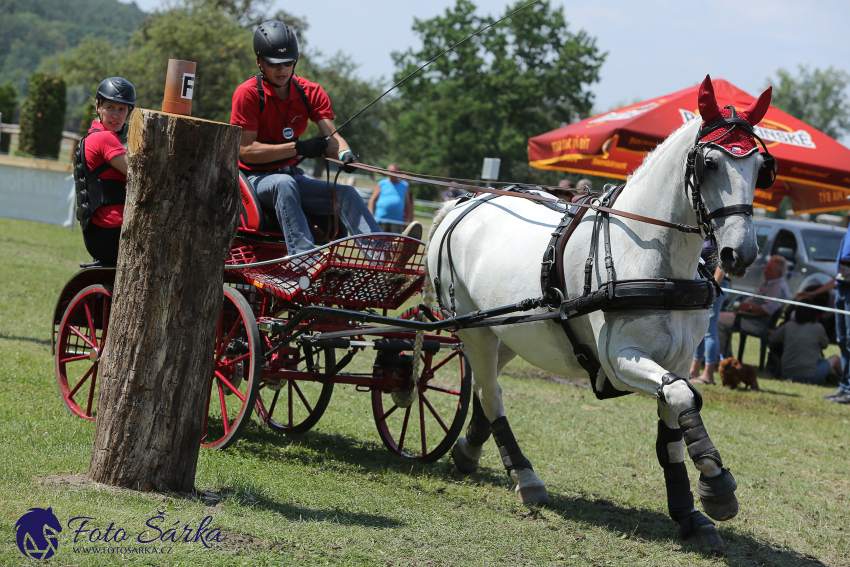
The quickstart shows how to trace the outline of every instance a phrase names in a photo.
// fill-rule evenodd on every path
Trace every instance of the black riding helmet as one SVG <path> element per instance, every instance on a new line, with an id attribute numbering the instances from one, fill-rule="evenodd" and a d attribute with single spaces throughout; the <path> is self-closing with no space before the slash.
<path id="1" fill-rule="evenodd" d="M 98 101 L 104 99 L 120 103 L 129 104 L 131 112 L 136 103 L 136 92 L 134 86 L 128 81 L 120 77 L 111 77 L 102 81 L 98 88 L 96 97 Z"/>
<path id="2" fill-rule="evenodd" d="M 266 21 L 258 26 L 253 36 L 253 46 L 256 56 L 271 64 L 276 64 L 297 61 L 299 54 L 298 42 L 295 32 L 287 25 L 280 21 Z"/>

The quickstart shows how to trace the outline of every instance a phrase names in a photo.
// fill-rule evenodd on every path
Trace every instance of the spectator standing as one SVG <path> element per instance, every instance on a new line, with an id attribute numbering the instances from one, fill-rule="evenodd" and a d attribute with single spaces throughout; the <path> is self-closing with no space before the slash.
<path id="1" fill-rule="evenodd" d="M 581 192 L 590 193 L 592 190 L 592 182 L 588 179 L 582 179 L 578 181 L 577 186 L 578 191 Z"/>
<path id="2" fill-rule="evenodd" d="M 721 344 L 718 335 L 718 321 L 723 302 L 722 296 L 717 298 L 712 308 L 708 330 L 696 349 L 689 374 L 691 383 L 715 385 L 714 374 L 719 364 Z M 712 245 L 711 238 L 703 241 L 701 256 L 708 270 L 712 272 L 715 280 L 722 288 L 728 289 L 731 285 L 725 277 L 725 273 L 717 265 L 716 247 Z M 705 370 L 700 374 L 704 362 Z"/>
<path id="3" fill-rule="evenodd" d="M 798 382 L 816 384 L 828 379 L 837 381 L 841 374 L 841 360 L 836 354 L 826 359 L 822 358 L 821 351 L 828 346 L 829 340 L 823 326 L 816 321 L 817 312 L 809 307 L 798 306 L 795 312 L 795 319 L 779 327 L 770 337 L 770 344 L 782 344 L 781 373 L 784 379 Z"/>
<path id="4" fill-rule="evenodd" d="M 407 223 L 413 222 L 414 208 L 412 193 L 407 182 L 390 174 L 389 178 L 380 180 L 377 188 L 373 192 L 368 204 L 368 208 L 373 214 L 384 232 L 401 233 Z M 387 169 L 391 172 L 396 172 L 401 169 L 395 164 L 390 164 Z"/>
<path id="5" fill-rule="evenodd" d="M 737 313 L 745 313 L 753 316 L 742 318 L 741 327 L 748 332 L 757 334 L 765 331 L 769 317 L 783 305 L 779 302 L 761 298 L 747 297 L 738 306 L 737 312 L 729 311 L 720 313 L 718 319 L 718 338 L 720 342 L 721 348 L 725 348 L 729 330 L 733 325 Z M 764 269 L 765 283 L 755 291 L 756 295 L 786 300 L 791 298 L 791 292 L 784 278 L 787 268 L 787 260 L 779 255 L 772 255 Z"/>

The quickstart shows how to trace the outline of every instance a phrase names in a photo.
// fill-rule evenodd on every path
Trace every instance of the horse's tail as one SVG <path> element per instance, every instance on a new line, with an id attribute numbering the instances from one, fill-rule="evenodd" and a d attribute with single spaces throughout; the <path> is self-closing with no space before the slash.
<path id="1" fill-rule="evenodd" d="M 445 203 L 438 211 L 433 220 L 428 236 L 428 242 L 426 246 L 424 258 L 425 287 L 423 293 L 423 297 L 422 304 L 431 310 L 437 298 L 436 290 L 431 279 L 428 261 L 428 251 L 433 240 L 432 239 L 442 221 L 457 203 L 456 199 Z M 418 381 L 419 375 L 421 355 L 425 331 L 416 331 L 414 346 L 412 375 L 415 381 Z M 420 321 L 424 314 L 420 314 Z"/>

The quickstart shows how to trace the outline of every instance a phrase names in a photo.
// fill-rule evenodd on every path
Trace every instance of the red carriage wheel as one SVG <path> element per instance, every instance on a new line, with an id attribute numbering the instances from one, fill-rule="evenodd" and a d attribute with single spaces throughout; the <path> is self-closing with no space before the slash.
<path id="1" fill-rule="evenodd" d="M 327 371 L 335 365 L 335 351 L 331 348 L 308 350 L 303 346 L 299 348 L 298 370 L 284 370 L 277 373 L 272 380 L 262 381 L 256 403 L 256 411 L 261 420 L 274 431 L 299 434 L 308 431 L 317 423 L 327 408 L 333 392 L 334 384 L 326 381 Z"/>
<path id="2" fill-rule="evenodd" d="M 389 450 L 403 457 L 415 459 L 427 463 L 436 461 L 452 447 L 464 425 L 470 400 L 472 373 L 467 357 L 461 350 L 453 350 L 450 345 L 445 345 L 434 355 L 423 351 L 420 366 L 421 377 L 417 383 L 418 394 L 412 405 L 406 408 L 399 407 L 393 400 L 390 392 L 379 389 L 372 390 L 372 403 L 374 419 L 381 439 Z M 414 318 L 419 312 L 413 308 L 402 314 L 401 318 Z"/>
<path id="3" fill-rule="evenodd" d="M 70 302 L 61 321 L 55 351 L 55 365 L 57 382 L 63 402 L 71 413 L 85 419 L 95 420 L 98 391 L 97 383 L 100 360 L 106 340 L 112 297 L 112 286 L 92 285 L 81 290 Z"/>
<path id="4" fill-rule="evenodd" d="M 234 443 L 250 420 L 251 410 L 255 402 L 259 385 L 261 368 L 261 347 L 259 331 L 249 303 L 239 291 L 225 284 L 223 305 L 216 327 L 213 371 L 207 392 L 207 408 L 203 426 L 202 446 L 211 449 L 223 449 Z"/>

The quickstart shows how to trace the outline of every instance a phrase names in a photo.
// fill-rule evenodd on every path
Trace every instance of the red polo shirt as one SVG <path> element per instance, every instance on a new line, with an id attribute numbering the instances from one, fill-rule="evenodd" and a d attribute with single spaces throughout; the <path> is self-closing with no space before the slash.
<path id="1" fill-rule="evenodd" d="M 84 143 L 86 163 L 91 172 L 102 164 L 121 154 L 126 154 L 126 151 L 122 145 L 117 134 L 106 129 L 100 121 L 94 120 L 89 131 L 96 129 L 101 130 L 87 136 Z M 124 205 L 103 206 L 98 208 L 92 217 L 92 221 L 95 225 L 106 228 L 113 228 L 122 226 Z M 126 176 L 111 166 L 98 177 L 104 179 L 114 179 L 126 183 Z"/>
<path id="2" fill-rule="evenodd" d="M 278 144 L 285 143 L 303 134 L 307 127 L 308 119 L 315 122 L 325 119 L 334 120 L 334 115 L 330 101 L 322 87 L 303 78 L 294 76 L 290 83 L 289 99 L 284 100 L 279 97 L 272 86 L 266 81 L 262 82 L 265 98 L 265 105 L 261 115 L 256 78 L 252 77 L 238 87 L 233 95 L 232 104 L 231 124 L 240 126 L 245 130 L 257 132 L 257 142 Z M 278 168 L 295 163 L 298 158 L 294 157 L 285 161 L 266 164 L 244 164 L 240 158 L 239 166 L 244 169 L 258 171 Z M 304 89 L 310 108 L 309 114 L 294 84 L 295 79 Z M 287 127 L 293 129 L 294 136 L 287 140 L 282 133 Z"/>

